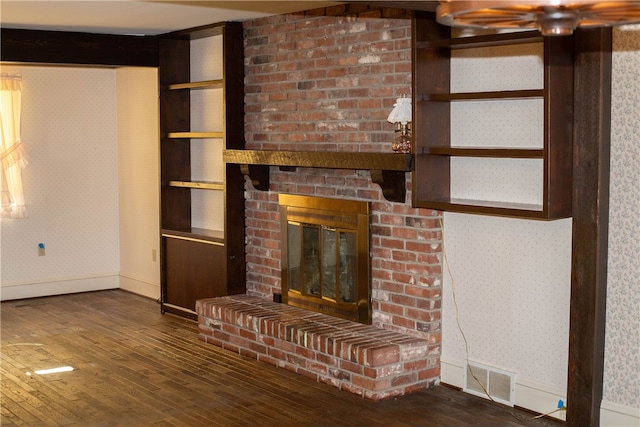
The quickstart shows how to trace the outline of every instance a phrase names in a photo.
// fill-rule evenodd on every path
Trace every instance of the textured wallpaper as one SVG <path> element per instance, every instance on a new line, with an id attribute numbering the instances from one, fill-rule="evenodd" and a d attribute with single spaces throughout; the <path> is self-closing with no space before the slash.
<path id="1" fill-rule="evenodd" d="M 443 355 L 450 359 L 464 361 L 465 347 L 456 323 L 451 290 L 455 287 L 460 313 L 460 322 L 469 343 L 469 359 L 517 373 L 520 378 L 560 389 L 566 389 L 568 342 L 571 257 L 571 220 L 538 221 L 452 213 L 444 214 L 446 249 L 452 277 L 444 273 L 445 290 L 443 294 Z"/>
<path id="2" fill-rule="evenodd" d="M 618 28 L 614 30 L 614 46 L 612 84 L 612 119 L 609 240 L 607 313 L 604 382 L 604 399 L 610 401 L 640 409 L 640 216 L 640 115 L 640 25 Z"/>
<path id="3" fill-rule="evenodd" d="M 2 286 L 117 273 L 119 268 L 118 249 L 118 198 L 117 185 L 118 176 L 115 70 L 95 68 L 2 66 L 3 72 L 22 73 L 24 88 L 22 102 L 22 138 L 31 148 L 29 165 L 22 171 L 29 218 L 20 220 L 2 220 Z M 46 256 L 38 256 L 38 243 L 45 243 Z"/>

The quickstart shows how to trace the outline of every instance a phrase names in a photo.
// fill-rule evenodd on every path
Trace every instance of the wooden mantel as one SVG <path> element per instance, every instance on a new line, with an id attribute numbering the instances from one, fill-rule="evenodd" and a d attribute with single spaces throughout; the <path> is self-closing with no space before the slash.
<path id="1" fill-rule="evenodd" d="M 386 199 L 393 202 L 405 202 L 406 190 L 406 178 L 405 173 L 411 171 L 413 166 L 413 158 L 412 154 L 393 153 L 336 152 L 282 151 L 270 150 L 223 150 L 223 159 L 226 164 L 239 164 L 243 173 L 251 178 L 253 186 L 258 190 L 265 191 L 269 189 L 269 166 L 277 166 L 283 168 L 295 168 L 300 167 L 315 168 L 369 170 L 372 181 L 380 186 Z"/>

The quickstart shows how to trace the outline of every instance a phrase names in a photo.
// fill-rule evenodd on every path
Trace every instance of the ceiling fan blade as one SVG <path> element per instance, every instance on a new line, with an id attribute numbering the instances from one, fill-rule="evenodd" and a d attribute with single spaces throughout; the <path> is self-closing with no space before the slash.
<path id="1" fill-rule="evenodd" d="M 520 27 L 524 24 L 528 23 L 532 23 L 535 21 L 531 19 L 528 20 L 519 18 L 509 17 L 503 17 L 501 18 L 489 18 L 477 19 L 468 22 L 480 26 L 499 26 L 505 28 L 509 28 Z"/>
<path id="2" fill-rule="evenodd" d="M 626 13 L 627 11 L 631 11 L 640 9 L 640 1 L 609 1 L 600 3 L 577 5 L 581 10 L 601 12 L 608 11 L 606 12 L 622 13 Z"/>
<path id="3" fill-rule="evenodd" d="M 540 27 L 544 35 L 551 35 L 570 34 L 576 26 L 606 26 L 640 22 L 640 1 L 552 0 L 514 0 L 513 2 L 499 1 L 456 1 L 442 2 L 437 10 L 439 22 L 450 25 L 492 28 L 509 28 Z"/>

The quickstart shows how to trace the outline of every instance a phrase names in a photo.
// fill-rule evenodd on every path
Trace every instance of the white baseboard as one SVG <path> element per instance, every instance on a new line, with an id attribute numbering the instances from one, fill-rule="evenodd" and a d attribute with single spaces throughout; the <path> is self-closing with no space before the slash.
<path id="1" fill-rule="evenodd" d="M 452 361 L 452 360 L 441 356 L 441 382 L 461 389 L 464 388 L 464 368 L 462 363 Z"/>
<path id="2" fill-rule="evenodd" d="M 3 283 L 0 289 L 0 300 L 4 301 L 67 294 L 112 289 L 121 289 L 156 300 L 160 297 L 160 288 L 159 284 L 155 284 L 131 277 L 120 275 L 116 273 L 97 276 L 77 277 L 57 279 L 39 282 L 25 283 Z"/>
<path id="3" fill-rule="evenodd" d="M 65 278 L 32 283 L 17 283 L 3 284 L 0 288 L 0 300 L 4 301 L 57 295 L 119 288 L 119 278 L 118 273 L 111 273 L 98 276 L 94 276 Z"/>
<path id="4" fill-rule="evenodd" d="M 151 283 L 135 278 L 121 274 L 119 284 L 120 282 L 120 289 L 140 295 L 151 299 L 158 300 L 160 297 L 160 285 L 158 284 Z"/>
<path id="5" fill-rule="evenodd" d="M 559 400 L 562 400 L 565 405 L 567 404 L 566 394 L 566 390 L 559 387 L 541 383 L 530 379 L 517 377 L 516 382 L 516 406 L 528 409 L 541 414 L 548 413 L 557 409 Z M 566 420 L 566 411 L 558 411 L 548 416 L 562 420 Z"/>
<path id="6" fill-rule="evenodd" d="M 563 400 L 564 404 L 571 405 L 566 400 L 565 391 L 557 387 L 521 377 L 516 377 L 515 405 L 539 413 L 548 413 L 557 408 L 558 400 Z M 640 427 L 640 408 L 634 408 L 603 400 L 600 411 L 600 427 Z M 464 362 L 441 358 L 441 382 L 463 389 L 464 367 Z M 551 415 L 564 421 L 566 414 L 564 410 Z"/>
<path id="7" fill-rule="evenodd" d="M 603 401 L 601 405 L 601 410 L 600 414 L 602 427 L 636 427 L 640 426 L 640 408 L 634 408 L 607 401 Z"/>

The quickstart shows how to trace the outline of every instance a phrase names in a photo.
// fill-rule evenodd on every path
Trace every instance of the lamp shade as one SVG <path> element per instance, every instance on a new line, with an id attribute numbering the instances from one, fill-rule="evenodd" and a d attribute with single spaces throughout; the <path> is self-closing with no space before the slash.
<path id="1" fill-rule="evenodd" d="M 394 107 L 386 120 L 391 123 L 397 123 L 406 124 L 412 121 L 412 113 L 411 98 L 406 97 L 402 97 L 397 99 L 397 101 L 394 105 Z"/>

